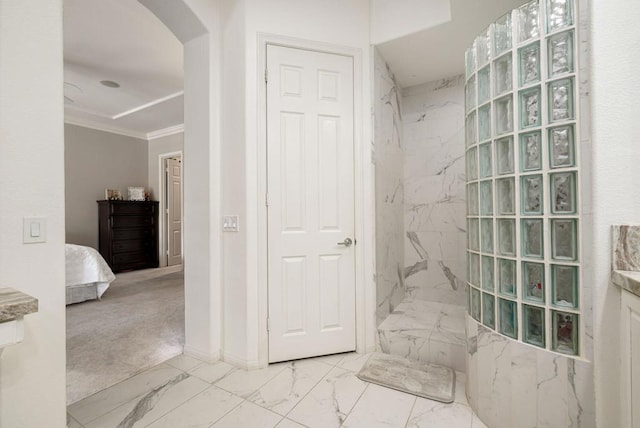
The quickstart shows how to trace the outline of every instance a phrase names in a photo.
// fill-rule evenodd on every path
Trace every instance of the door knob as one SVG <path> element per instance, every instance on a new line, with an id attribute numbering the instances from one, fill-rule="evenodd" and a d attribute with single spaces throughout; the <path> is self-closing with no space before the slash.
<path id="1" fill-rule="evenodd" d="M 346 247 L 350 247 L 353 243 L 352 239 L 348 238 L 344 238 L 346 239 L 342 242 L 338 242 L 338 245 L 342 245 Z"/>

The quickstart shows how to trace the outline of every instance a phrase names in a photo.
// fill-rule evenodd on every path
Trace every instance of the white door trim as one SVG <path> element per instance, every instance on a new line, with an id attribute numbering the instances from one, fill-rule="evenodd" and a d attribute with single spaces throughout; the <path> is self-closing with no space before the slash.
<path id="1" fill-rule="evenodd" d="M 158 249 L 159 253 L 160 267 L 167 266 L 167 254 L 166 256 L 167 243 L 165 215 L 165 211 L 166 200 L 165 196 L 166 192 L 165 171 L 165 162 L 167 158 L 178 156 L 181 158 L 183 167 L 183 178 L 184 176 L 184 159 L 182 150 L 172 152 L 162 153 L 158 155 L 159 169 L 159 193 L 158 197 L 160 213 L 159 212 L 158 233 L 158 240 L 159 244 Z M 184 196 L 184 178 L 182 181 L 182 191 Z M 182 210 L 184 214 L 184 198 L 183 196 L 182 205 Z M 184 223 L 183 225 L 183 232 L 184 230 Z"/>
<path id="2" fill-rule="evenodd" d="M 355 180 L 355 238 L 357 242 L 355 249 L 356 277 L 356 351 L 361 353 L 375 351 L 375 297 L 374 266 L 375 239 L 373 227 L 374 214 L 372 209 L 365 210 L 374 206 L 373 195 L 373 173 L 370 162 L 371 152 L 369 145 L 364 142 L 365 113 L 363 109 L 363 57 L 361 49 L 269 34 L 258 33 L 257 88 L 258 110 L 258 181 L 258 266 L 258 357 L 260 366 L 268 366 L 268 337 L 267 326 L 268 304 L 268 271 L 267 212 L 265 200 L 267 189 L 267 119 L 265 73 L 266 65 L 266 50 L 268 44 L 348 56 L 353 58 L 354 72 L 354 114 Z"/>

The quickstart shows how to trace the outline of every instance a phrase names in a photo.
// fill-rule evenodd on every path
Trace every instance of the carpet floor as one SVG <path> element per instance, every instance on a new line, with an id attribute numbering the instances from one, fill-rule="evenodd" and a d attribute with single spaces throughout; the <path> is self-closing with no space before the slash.
<path id="1" fill-rule="evenodd" d="M 66 314 L 67 330 L 67 403 L 71 404 L 182 353 L 184 342 L 184 283 L 182 266 L 120 273 L 100 301 L 95 300 L 67 306 Z"/>

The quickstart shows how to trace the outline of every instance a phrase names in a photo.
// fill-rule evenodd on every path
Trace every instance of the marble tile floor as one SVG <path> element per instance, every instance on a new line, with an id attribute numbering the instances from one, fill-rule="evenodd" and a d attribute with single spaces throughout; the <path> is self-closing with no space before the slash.
<path id="1" fill-rule="evenodd" d="M 385 353 L 411 359 L 450 367 L 457 371 L 465 371 L 466 340 L 465 325 L 465 308 L 461 306 L 408 298 L 401 302 L 387 318 L 378 326 L 378 332 L 381 350 Z"/>
<path id="2" fill-rule="evenodd" d="M 222 362 L 207 364 L 187 356 L 181 355 L 71 405 L 68 408 L 68 428 L 199 427 L 238 427 L 242 428 L 263 427 L 293 428 L 298 427 L 418 427 L 475 428 L 486 427 L 472 412 L 465 396 L 465 373 L 457 373 L 456 397 L 453 403 L 445 404 L 364 382 L 357 378 L 356 374 L 371 354 L 348 353 L 270 365 L 263 369 L 246 371 Z"/>

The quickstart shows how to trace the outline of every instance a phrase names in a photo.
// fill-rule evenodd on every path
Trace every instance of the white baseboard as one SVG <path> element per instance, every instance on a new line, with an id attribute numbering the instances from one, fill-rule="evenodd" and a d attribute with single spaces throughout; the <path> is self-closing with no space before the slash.
<path id="1" fill-rule="evenodd" d="M 184 349 L 184 354 L 210 364 L 220 360 L 221 356 L 219 350 L 211 354 L 205 353 L 199 350 L 195 349 L 185 346 Z"/>
<path id="2" fill-rule="evenodd" d="M 263 368 L 267 365 L 262 364 L 257 360 L 249 361 L 228 353 L 223 353 L 223 361 L 224 361 L 234 366 L 247 370 L 253 370 Z"/>

